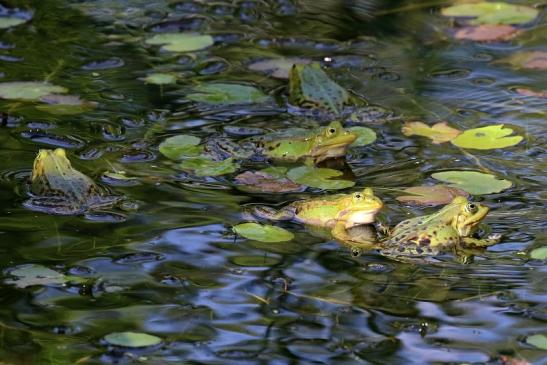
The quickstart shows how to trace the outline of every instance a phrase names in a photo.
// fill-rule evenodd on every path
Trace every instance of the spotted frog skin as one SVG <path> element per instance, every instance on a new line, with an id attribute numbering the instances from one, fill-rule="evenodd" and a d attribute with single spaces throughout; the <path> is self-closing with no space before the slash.
<path id="1" fill-rule="evenodd" d="M 336 113 L 340 113 L 345 105 L 349 103 L 350 97 L 347 91 L 335 82 L 323 71 L 318 63 L 314 63 L 309 65 L 297 64 L 293 65 L 289 75 L 289 100 L 291 104 L 305 108 L 315 108 Z"/>
<path id="2" fill-rule="evenodd" d="M 273 160 L 292 162 L 302 161 L 307 164 L 316 164 L 328 159 L 343 157 L 345 156 L 349 147 L 357 138 L 356 134 L 343 128 L 342 124 L 337 121 L 333 121 L 327 126 L 316 131 L 307 136 L 285 137 L 276 137 L 265 138 L 258 143 L 261 154 Z"/>
<path id="3" fill-rule="evenodd" d="M 376 215 L 383 206 L 383 202 L 377 197 L 370 188 L 366 188 L 361 191 L 348 194 L 339 194 L 330 196 L 297 201 L 290 204 L 277 211 L 268 207 L 260 207 L 255 210 L 254 215 L 263 218 L 273 220 L 290 220 L 314 226 L 331 228 L 331 233 L 333 237 L 341 241 L 345 241 L 350 239 L 347 230 L 358 225 L 374 223 Z"/>
<path id="4" fill-rule="evenodd" d="M 64 149 L 58 148 L 54 150 L 41 149 L 35 159 L 30 180 L 30 188 L 31 198 L 24 204 L 29 208 L 53 214 L 78 214 L 90 209 L 110 205 L 117 201 L 119 197 L 109 196 L 89 177 L 72 167 Z"/>
<path id="5" fill-rule="evenodd" d="M 454 250 L 461 247 L 485 247 L 493 245 L 500 241 L 501 235 L 495 234 L 485 239 L 479 239 L 472 237 L 478 226 L 488 213 L 489 208 L 479 203 L 470 202 L 465 198 L 460 196 L 453 199 L 453 201 L 434 214 L 412 218 L 401 222 L 395 226 L 387 238 L 381 244 L 380 251 L 385 254 L 406 255 L 434 255 L 444 251 Z"/>

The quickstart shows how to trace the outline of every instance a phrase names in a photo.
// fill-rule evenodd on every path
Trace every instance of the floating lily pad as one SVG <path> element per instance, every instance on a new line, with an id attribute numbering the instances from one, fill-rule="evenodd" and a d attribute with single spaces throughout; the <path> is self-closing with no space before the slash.
<path id="1" fill-rule="evenodd" d="M 23 100 L 34 101 L 51 94 L 60 93 L 65 93 L 69 90 L 61 86 L 54 85 L 46 82 L 33 82 L 17 81 L 15 82 L 8 82 L 0 83 L 0 98 L 14 100 Z"/>
<path id="2" fill-rule="evenodd" d="M 502 41 L 510 39 L 516 36 L 519 32 L 519 30 L 513 26 L 501 24 L 486 24 L 482 25 L 464 27 L 457 30 L 454 35 L 455 39 L 476 41 L 479 42 L 483 42 Z"/>
<path id="3" fill-rule="evenodd" d="M 445 171 L 443 172 L 435 173 L 431 175 L 434 179 L 442 181 L 450 184 L 450 186 L 456 187 L 464 190 L 473 195 L 482 195 L 486 194 L 497 193 L 512 187 L 512 182 L 504 179 L 499 179 L 493 175 L 472 171 Z"/>
<path id="4" fill-rule="evenodd" d="M 435 185 L 431 186 L 420 186 L 407 188 L 403 190 L 410 195 L 398 196 L 396 199 L 401 202 L 409 204 L 434 206 L 447 204 L 451 202 L 454 197 L 459 196 L 467 197 L 470 195 L 465 191 L 455 187 L 451 187 L 443 185 Z"/>
<path id="5" fill-rule="evenodd" d="M 468 3 L 455 5 L 442 9 L 441 12 L 444 16 L 459 17 L 473 17 L 477 19 L 471 20 L 470 24 L 519 24 L 529 22 L 535 19 L 538 14 L 538 10 L 531 7 L 500 2 L 481 2 L 477 3 Z"/>
<path id="6" fill-rule="evenodd" d="M 159 147 L 159 151 L 166 157 L 172 160 L 179 160 L 185 157 L 197 156 L 203 151 L 203 147 L 199 145 L 201 140 L 197 137 L 189 135 L 179 135 L 170 137 L 160 143 Z"/>
<path id="7" fill-rule="evenodd" d="M 162 341 L 162 339 L 156 336 L 144 333 L 132 332 L 116 332 L 108 334 L 103 339 L 111 345 L 135 348 L 153 346 L 160 344 Z"/>
<path id="8" fill-rule="evenodd" d="M 249 104 L 269 102 L 271 98 L 255 87 L 245 85 L 218 83 L 211 83 L 209 84 L 204 84 L 193 88 L 193 93 L 186 95 L 187 99 L 198 102 L 217 105 Z"/>
<path id="9" fill-rule="evenodd" d="M 70 115 L 82 113 L 90 110 L 96 107 L 97 103 L 81 99 L 80 97 L 73 95 L 69 95 L 49 94 L 38 99 L 45 104 L 36 105 L 35 108 L 41 111 L 47 112 L 51 114 L 62 115 Z"/>
<path id="10" fill-rule="evenodd" d="M 526 343 L 541 349 L 543 350 L 547 350 L 547 336 L 546 336 L 542 334 L 535 334 L 537 335 L 528 336 L 526 339 Z"/>
<path id="11" fill-rule="evenodd" d="M 305 190 L 306 186 L 301 185 L 291 181 L 286 177 L 284 172 L 281 176 L 275 172 L 269 173 L 268 169 L 277 169 L 274 167 L 259 171 L 247 171 L 235 177 L 234 181 L 242 190 L 250 192 L 272 193 L 276 193 L 299 192 Z"/>
<path id="12" fill-rule="evenodd" d="M 311 187 L 323 189 L 342 189 L 354 186 L 355 182 L 347 180 L 337 179 L 331 179 L 343 175 L 341 171 L 327 168 L 318 168 L 310 166 L 302 166 L 300 167 L 294 168 L 288 171 L 287 176 L 294 182 Z"/>
<path id="13" fill-rule="evenodd" d="M 434 142 L 432 143 L 438 144 L 449 141 L 458 136 L 461 132 L 460 130 L 453 128 L 449 126 L 444 122 L 437 123 L 432 126 L 428 126 L 428 125 L 422 122 L 406 122 L 402 127 L 401 132 L 406 136 L 418 135 L 430 138 Z"/>
<path id="14" fill-rule="evenodd" d="M 192 170 L 196 176 L 217 176 L 235 172 L 239 168 L 239 164 L 235 163 L 231 157 L 222 161 L 214 161 L 204 157 L 195 157 L 182 161 L 179 165 L 180 168 L 184 170 Z"/>
<path id="15" fill-rule="evenodd" d="M 280 242 L 289 241 L 294 238 L 294 234 L 280 227 L 276 227 L 271 225 L 264 225 L 256 223 L 250 222 L 248 223 L 239 224 L 233 227 L 233 231 L 237 234 L 246 238 L 262 242 Z"/>
<path id="16" fill-rule="evenodd" d="M 524 52 L 518 52 L 514 53 L 510 56 L 499 61 L 499 62 L 503 63 L 507 63 L 511 64 L 515 68 L 519 69 L 521 68 L 526 69 L 547 70 L 547 51 L 526 51 Z"/>
<path id="17" fill-rule="evenodd" d="M 6 284 L 12 284 L 20 288 L 24 288 L 37 285 L 62 285 L 74 279 L 80 279 L 70 277 L 41 265 L 28 264 L 30 265 L 21 265 L 7 271 L 7 273 L 15 278 L 6 280 Z"/>
<path id="18" fill-rule="evenodd" d="M 161 34 L 157 34 L 146 40 L 145 43 L 153 45 L 162 45 L 161 49 L 164 50 L 174 52 L 187 52 L 201 50 L 206 48 L 214 44 L 213 38 L 209 35 L 202 35 L 194 33 L 163 33 Z"/>
<path id="19" fill-rule="evenodd" d="M 177 78 L 175 75 L 166 73 L 154 73 L 149 75 L 144 79 L 145 83 L 159 85 L 175 84 L 177 80 Z"/>
<path id="20" fill-rule="evenodd" d="M 466 130 L 450 142 L 458 147 L 476 149 L 484 149 L 482 150 L 501 148 L 512 146 L 521 142 L 523 138 L 522 136 L 508 136 L 513 133 L 513 130 L 501 124 L 499 125 L 492 125 L 484 127 Z"/>
<path id="21" fill-rule="evenodd" d="M 359 137 L 349 146 L 353 147 L 364 146 L 372 143 L 376 140 L 377 136 L 375 132 L 371 129 L 370 128 L 362 127 L 356 126 L 358 127 L 351 127 L 347 129 L 355 134 Z"/>
<path id="22" fill-rule="evenodd" d="M 276 78 L 288 79 L 289 75 L 291 69 L 294 64 L 308 64 L 312 61 L 309 59 L 293 57 L 294 58 L 280 58 L 268 59 L 256 61 L 252 63 L 248 66 L 250 70 L 257 71 L 265 72 Z"/>
<path id="23" fill-rule="evenodd" d="M 22 24 L 28 21 L 25 19 L 17 17 L 10 17 L 0 16 L 0 29 L 4 29 Z"/>
<path id="24" fill-rule="evenodd" d="M 543 246 L 535 249 L 530 252 L 530 257 L 534 259 L 543 260 L 547 259 L 547 246 Z"/>

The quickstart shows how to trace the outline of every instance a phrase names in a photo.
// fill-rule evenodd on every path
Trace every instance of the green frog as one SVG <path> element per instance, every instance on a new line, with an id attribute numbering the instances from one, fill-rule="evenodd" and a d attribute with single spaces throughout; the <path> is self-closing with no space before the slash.
<path id="1" fill-rule="evenodd" d="M 25 206 L 31 209 L 53 214 L 65 215 L 80 214 L 90 210 L 110 206 L 119 201 L 121 197 L 109 195 L 90 178 L 81 172 L 73 168 L 70 161 L 67 157 L 64 149 L 58 148 L 54 150 L 41 149 L 35 159 L 30 180 L 30 191 L 31 197 L 25 202 Z"/>
<path id="2" fill-rule="evenodd" d="M 376 215 L 383 206 L 383 202 L 373 194 L 373 189 L 366 188 L 361 191 L 347 194 L 339 194 L 322 197 L 303 200 L 294 202 L 278 210 L 268 207 L 259 207 L 255 209 L 254 216 L 271 220 L 289 220 L 298 222 L 317 227 L 327 227 L 331 229 L 331 233 L 334 238 L 344 242 L 351 238 L 347 231 L 355 226 L 374 223 Z"/>
<path id="3" fill-rule="evenodd" d="M 308 65 L 300 64 L 296 64 L 292 66 L 289 76 L 289 102 L 294 105 L 305 108 L 319 109 L 338 114 L 343 110 L 344 106 L 350 103 L 350 95 L 346 90 L 335 82 L 323 71 L 318 63 L 313 63 Z"/>
<path id="4" fill-rule="evenodd" d="M 458 196 L 439 211 L 430 215 L 417 217 L 405 220 L 396 225 L 386 238 L 379 243 L 380 253 L 395 256 L 422 256 L 435 255 L 445 251 L 453 251 L 462 248 L 477 248 L 490 246 L 500 242 L 501 234 L 493 234 L 484 239 L 474 238 L 473 236 L 479 225 L 484 219 L 489 211 L 488 207 L 475 202 L 470 202 L 464 197 Z"/>
<path id="5" fill-rule="evenodd" d="M 273 160 L 291 162 L 303 161 L 308 164 L 317 164 L 327 159 L 343 157 L 345 156 L 349 147 L 357 138 L 356 134 L 343 128 L 342 124 L 338 121 L 333 121 L 328 126 L 319 129 L 307 135 L 279 137 L 275 134 L 263 137 L 257 144 L 259 153 Z"/>

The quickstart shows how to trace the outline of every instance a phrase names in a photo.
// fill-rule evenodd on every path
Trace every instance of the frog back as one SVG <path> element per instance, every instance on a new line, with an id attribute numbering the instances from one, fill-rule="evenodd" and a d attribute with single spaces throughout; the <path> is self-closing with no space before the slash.
<path id="1" fill-rule="evenodd" d="M 303 201 L 294 203 L 295 213 L 295 220 L 296 220 L 302 223 L 327 227 L 333 227 L 337 220 L 341 210 L 339 204 L 339 198 L 334 197 L 318 200 Z"/>

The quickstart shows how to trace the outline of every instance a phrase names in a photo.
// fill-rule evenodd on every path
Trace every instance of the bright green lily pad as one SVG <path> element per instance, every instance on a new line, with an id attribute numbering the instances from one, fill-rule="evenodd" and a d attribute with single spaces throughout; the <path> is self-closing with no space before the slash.
<path id="1" fill-rule="evenodd" d="M 0 17 L 0 29 L 4 29 L 22 24 L 28 21 L 25 19 L 17 17 Z"/>
<path id="2" fill-rule="evenodd" d="M 540 260 L 544 260 L 547 259 L 547 246 L 543 246 L 535 249 L 530 252 L 530 257 L 534 259 Z"/>
<path id="3" fill-rule="evenodd" d="M 132 332 L 116 332 L 106 335 L 103 339 L 112 345 L 118 346 L 135 348 L 153 346 L 160 344 L 162 341 L 162 339 L 156 336 L 144 333 Z"/>
<path id="4" fill-rule="evenodd" d="M 508 136 L 513 133 L 513 129 L 506 127 L 502 124 L 497 125 L 492 125 L 484 127 L 467 130 L 460 134 L 450 142 L 458 147 L 476 149 L 484 149 L 482 150 L 501 148 L 512 146 L 521 142 L 523 138 L 522 136 Z"/>
<path id="5" fill-rule="evenodd" d="M 214 161 L 204 157 L 200 156 L 182 161 L 179 165 L 180 168 L 184 170 L 189 170 L 193 171 L 196 176 L 217 176 L 231 173 L 235 172 L 239 168 L 239 164 L 235 163 L 232 158 L 230 158 L 220 161 Z"/>
<path id="6" fill-rule="evenodd" d="M 512 187 L 512 182 L 504 179 L 499 179 L 493 175 L 472 171 L 445 171 L 430 175 L 435 179 L 451 184 L 449 186 L 460 188 L 473 195 L 482 195 L 486 194 L 497 193 Z"/>
<path id="7" fill-rule="evenodd" d="M 354 186 L 355 182 L 341 179 L 335 180 L 331 178 L 342 176 L 343 173 L 337 170 L 326 168 L 318 168 L 310 166 L 300 166 L 292 169 L 288 171 L 287 176 L 293 181 L 300 184 L 321 189 L 342 189 Z"/>
<path id="8" fill-rule="evenodd" d="M 244 85 L 220 83 L 211 83 L 197 86 L 193 88 L 194 92 L 187 95 L 187 99 L 198 102 L 217 105 L 251 104 L 269 102 L 271 98 L 255 87 Z"/>
<path id="9" fill-rule="evenodd" d="M 209 35 L 204 35 L 193 33 L 163 33 L 161 34 L 157 34 L 146 40 L 144 43 L 154 45 L 162 45 L 161 49 L 164 50 L 174 52 L 187 52 L 201 50 L 206 48 L 214 44 L 213 38 Z"/>
<path id="10" fill-rule="evenodd" d="M 542 334 L 535 334 L 537 335 L 533 335 L 526 338 L 526 343 L 541 349 L 543 350 L 547 350 L 547 336 L 546 336 Z"/>
<path id="11" fill-rule="evenodd" d="M 144 79 L 145 83 L 157 85 L 160 85 L 175 84 L 177 80 L 176 76 L 172 74 L 164 73 L 154 73 L 149 75 Z"/>
<path id="12" fill-rule="evenodd" d="M 34 101 L 51 94 L 60 93 L 65 93 L 69 90 L 61 86 L 54 85 L 46 82 L 31 82 L 17 81 L 15 82 L 8 82 L 0 83 L 0 98 L 12 100 L 25 100 Z"/>
<path id="13" fill-rule="evenodd" d="M 54 270 L 53 270 L 41 265 L 30 264 L 28 265 L 21 265 L 7 271 L 8 275 L 15 277 L 4 281 L 8 284 L 12 284 L 20 288 L 24 288 L 37 285 L 61 285 L 73 280 L 80 281 L 82 278 L 67 276 Z"/>
<path id="14" fill-rule="evenodd" d="M 280 242 L 289 241 L 294 238 L 294 234 L 280 227 L 276 227 L 271 225 L 264 225 L 252 222 L 235 225 L 232 229 L 235 233 L 246 238 L 262 242 Z"/>
<path id="15" fill-rule="evenodd" d="M 199 145 L 201 140 L 197 137 L 189 135 L 179 135 L 170 137 L 160 143 L 159 147 L 159 151 L 166 157 L 172 160 L 179 160 L 185 157 L 197 156 L 203 151 L 203 147 Z"/>
<path id="16" fill-rule="evenodd" d="M 535 19 L 538 14 L 538 10 L 531 7 L 500 2 L 482 2 L 476 3 L 459 4 L 442 9 L 441 13 L 446 16 L 459 17 L 475 17 L 476 19 L 472 20 L 471 24 L 477 25 L 482 24 L 520 24 L 529 22 Z"/>
<path id="17" fill-rule="evenodd" d="M 373 130 L 369 128 L 356 126 L 357 127 L 352 127 L 348 128 L 348 130 L 356 134 L 357 134 L 358 138 L 349 146 L 353 147 L 364 146 L 372 143 L 376 140 L 377 136 L 375 132 Z"/>

